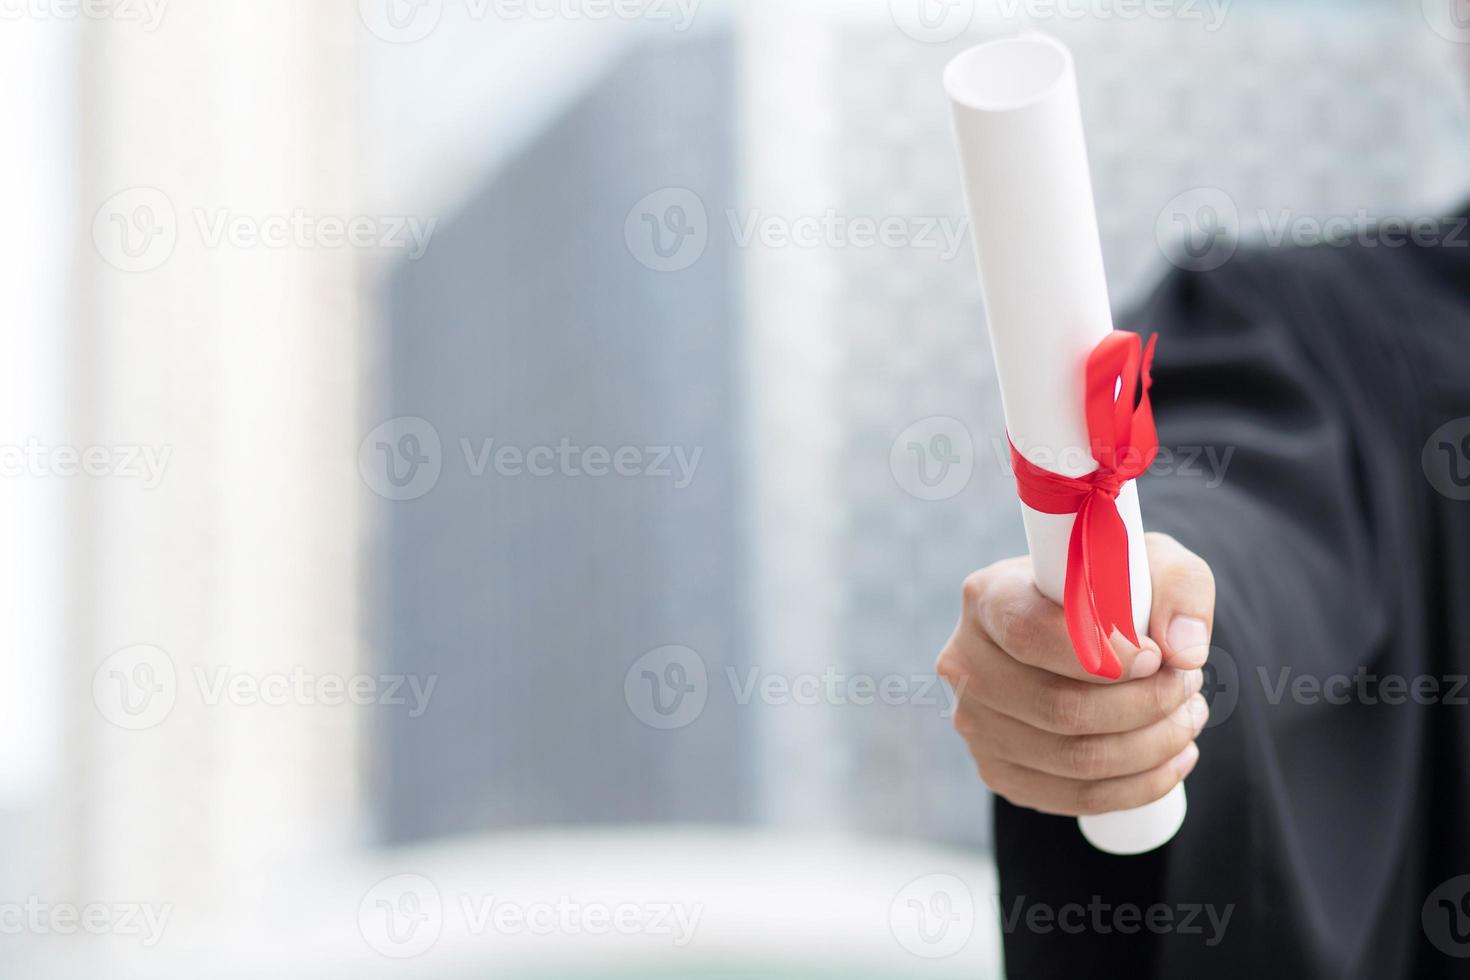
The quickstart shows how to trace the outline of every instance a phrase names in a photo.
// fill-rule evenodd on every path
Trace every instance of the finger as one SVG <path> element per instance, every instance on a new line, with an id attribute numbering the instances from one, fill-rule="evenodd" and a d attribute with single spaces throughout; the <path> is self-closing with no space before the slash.
<path id="1" fill-rule="evenodd" d="M 1081 780 L 1098 780 L 1148 772 L 1177 756 L 1198 734 L 1208 718 L 1208 707 L 1202 695 L 1195 694 L 1168 716 L 1136 730 L 1120 734 L 1063 736 L 1033 728 L 991 709 L 979 707 L 962 718 L 956 714 L 956 726 L 977 756 L 986 755 L 1046 774 Z"/>
<path id="2" fill-rule="evenodd" d="M 1215 599 L 1215 585 L 1212 573 L 1207 563 L 1167 534 L 1149 533 L 1145 537 L 1153 589 L 1153 604 L 1150 622 L 1150 634 L 1162 649 L 1165 664 L 1184 669 L 1200 668 L 1207 659 L 1213 626 Z"/>
<path id="3" fill-rule="evenodd" d="M 976 628 L 1017 661 L 1059 675 L 1090 683 L 1110 684 L 1117 681 L 1089 674 L 1079 662 L 1068 632 L 1063 609 L 1037 591 L 1029 557 L 995 564 L 967 579 L 964 592 L 966 613 Z M 1150 640 L 1140 651 L 1115 634 L 1111 641 L 1123 668 L 1122 677 L 1129 679 L 1150 676 L 1160 667 L 1161 653 Z"/>
<path id="4" fill-rule="evenodd" d="M 1051 775 L 997 760 L 990 760 L 981 769 L 982 778 L 995 793 L 1016 805 L 1048 813 L 1070 816 L 1081 816 L 1108 813 L 1134 808 L 1161 798 L 1189 774 L 1199 759 L 1198 744 L 1191 742 L 1176 756 L 1147 772 L 1100 780 L 1080 780 Z"/>
<path id="5" fill-rule="evenodd" d="M 1016 661 L 990 643 L 974 643 L 968 653 L 970 682 L 958 694 L 959 708 L 971 700 L 1038 729 L 1063 735 L 1107 734 L 1132 731 L 1167 716 L 1203 687 L 1202 671 L 1162 670 L 1150 677 L 1119 684 L 1095 684 L 1057 675 Z"/>

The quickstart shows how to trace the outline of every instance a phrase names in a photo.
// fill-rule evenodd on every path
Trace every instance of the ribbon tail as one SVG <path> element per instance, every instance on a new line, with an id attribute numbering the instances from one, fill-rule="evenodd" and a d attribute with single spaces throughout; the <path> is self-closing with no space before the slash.
<path id="1" fill-rule="evenodd" d="M 1087 536 L 1083 543 L 1087 574 L 1091 584 L 1097 622 L 1104 635 L 1110 635 L 1115 628 L 1135 647 L 1140 646 L 1133 620 L 1129 559 L 1129 544 L 1126 527 L 1114 501 L 1108 498 L 1094 498 Z"/>
<path id="2" fill-rule="evenodd" d="M 1109 640 L 1111 629 L 1106 617 L 1112 610 L 1110 603 L 1116 596 L 1106 595 L 1107 602 L 1099 605 L 1092 556 L 1101 548 L 1104 555 L 1109 555 L 1110 543 L 1093 541 L 1099 531 L 1110 537 L 1105 513 L 1103 526 L 1094 521 L 1097 497 L 1093 494 L 1079 509 L 1071 534 L 1064 588 L 1064 612 L 1070 638 L 1080 663 L 1088 673 L 1111 679 L 1121 678 L 1122 668 Z M 1123 589 L 1127 595 L 1126 532 L 1114 508 L 1104 507 L 1111 512 L 1123 537 L 1124 556 Z M 1105 580 L 1116 571 L 1110 567 L 1095 570 L 1102 572 Z M 1132 632 L 1130 612 L 1128 630 Z"/>

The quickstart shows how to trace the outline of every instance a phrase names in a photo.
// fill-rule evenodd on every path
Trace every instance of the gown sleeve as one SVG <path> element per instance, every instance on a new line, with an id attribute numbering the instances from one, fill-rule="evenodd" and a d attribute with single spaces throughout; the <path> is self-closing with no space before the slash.
<path id="1" fill-rule="evenodd" d="M 1427 568 L 1421 410 L 1414 395 L 1419 370 L 1396 335 L 1415 314 L 1382 298 L 1394 275 L 1349 253 L 1241 256 L 1212 273 L 1173 273 L 1121 327 L 1159 335 L 1153 397 L 1162 453 L 1139 487 L 1145 528 L 1168 533 L 1210 562 L 1217 584 L 1216 622 L 1205 688 L 1213 713 L 1200 737 L 1201 759 L 1187 783 L 1190 813 L 1175 841 L 1145 856 L 1102 855 L 1083 841 L 1074 822 L 996 802 L 996 845 L 1008 977 L 1284 977 L 1409 976 L 1427 875 L 1414 843 L 1416 812 L 1423 804 L 1429 707 L 1364 698 L 1361 676 L 1423 675 L 1434 643 L 1426 610 L 1436 587 Z M 1028 920 L 1026 909 L 1039 904 L 1048 912 Z"/>

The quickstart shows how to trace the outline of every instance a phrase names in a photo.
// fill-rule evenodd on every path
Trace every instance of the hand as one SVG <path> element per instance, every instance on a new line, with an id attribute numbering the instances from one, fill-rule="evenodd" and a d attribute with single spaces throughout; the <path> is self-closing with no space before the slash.
<path id="1" fill-rule="evenodd" d="M 1208 717 L 1208 706 L 1200 693 L 1214 610 L 1214 582 L 1208 564 L 1167 535 L 1149 533 L 1145 540 L 1154 592 L 1149 634 L 1139 650 L 1116 634 L 1112 639 L 1123 667 L 1123 678 L 1114 682 L 1086 674 L 1071 647 L 1062 609 L 1036 591 L 1029 557 L 1009 559 L 969 575 L 964 584 L 962 614 L 953 636 L 939 655 L 936 670 L 958 693 L 954 726 L 967 743 L 983 781 L 995 793 L 1017 805 L 1048 813 L 1077 816 L 1129 809 L 1159 799 L 1192 770 L 1200 755 L 1195 739 Z"/>

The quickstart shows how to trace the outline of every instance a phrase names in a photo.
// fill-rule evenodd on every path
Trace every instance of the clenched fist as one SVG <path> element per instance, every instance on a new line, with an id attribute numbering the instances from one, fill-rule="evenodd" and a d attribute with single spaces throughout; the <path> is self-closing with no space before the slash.
<path id="1" fill-rule="evenodd" d="M 1115 634 L 1113 641 L 1123 667 L 1123 678 L 1113 682 L 1085 673 L 1072 650 L 1062 609 L 1036 591 L 1029 557 L 1010 559 L 971 574 L 964 583 L 962 614 L 955 632 L 939 656 L 936 670 L 958 692 L 954 726 L 966 741 L 984 782 L 993 792 L 1015 804 L 1048 813 L 1078 816 L 1134 808 L 1162 797 L 1192 770 L 1200 754 L 1194 740 L 1209 716 L 1201 690 L 1214 609 L 1214 581 L 1207 564 L 1167 535 L 1151 533 L 1145 536 L 1154 593 L 1149 635 L 1139 650 Z"/>

